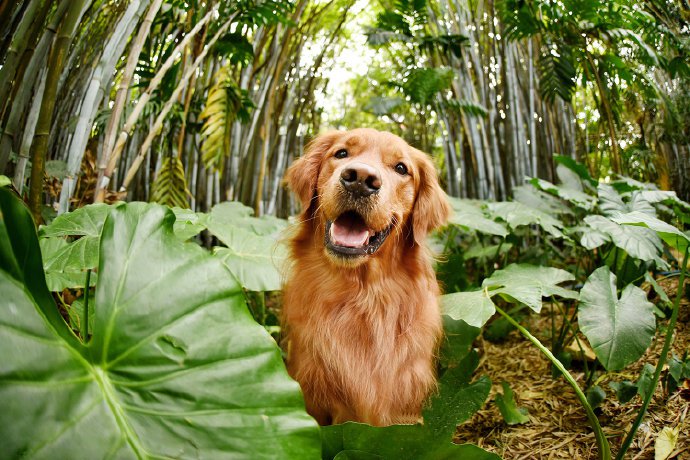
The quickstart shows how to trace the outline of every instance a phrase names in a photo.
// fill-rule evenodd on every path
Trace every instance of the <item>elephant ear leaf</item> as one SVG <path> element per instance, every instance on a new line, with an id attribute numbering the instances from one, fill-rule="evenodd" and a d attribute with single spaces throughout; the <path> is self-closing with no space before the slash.
<path id="1" fill-rule="evenodd" d="M 0 435 L 3 440 L 3 453 L 9 457 L 89 458 L 198 457 L 294 458 L 317 457 L 321 448 L 317 424 L 306 414 L 298 385 L 287 376 L 278 347 L 262 327 L 254 322 L 245 305 L 240 287 L 219 259 L 194 244 L 180 242 L 173 234 L 174 213 L 158 205 L 128 204 L 113 209 L 103 225 L 99 255 L 99 281 L 95 297 L 93 336 L 87 344 L 70 342 L 56 332 L 22 280 L 0 269 L 0 289 L 4 294 L 0 307 L 0 349 L 21 351 L 8 353 L 0 366 Z"/>
<path id="2" fill-rule="evenodd" d="M 607 370 L 613 371 L 622 369 L 642 356 L 651 343 L 656 327 L 653 306 L 647 299 L 643 290 L 631 284 L 625 287 L 619 299 L 616 287 L 616 276 L 604 265 L 593 272 L 581 290 L 578 317 L 581 330 L 592 345 L 596 356 Z"/>

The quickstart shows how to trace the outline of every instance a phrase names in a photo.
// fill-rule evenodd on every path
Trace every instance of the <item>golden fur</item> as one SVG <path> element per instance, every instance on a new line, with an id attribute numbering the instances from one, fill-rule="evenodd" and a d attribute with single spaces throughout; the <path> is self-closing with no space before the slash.
<path id="1" fill-rule="evenodd" d="M 378 425 L 415 422 L 419 418 L 425 399 L 435 387 L 435 354 L 443 331 L 437 299 L 439 292 L 430 254 L 424 243 L 428 232 L 446 222 L 450 209 L 444 194 L 438 183 L 435 170 L 427 155 L 409 146 L 397 136 L 371 129 L 357 129 L 349 132 L 330 132 L 315 139 L 287 171 L 286 182 L 302 202 L 303 210 L 290 243 L 292 266 L 285 286 L 282 321 L 288 352 L 288 372 L 301 384 L 308 412 L 321 424 L 355 421 Z M 377 232 L 390 225 L 390 234 L 374 254 L 355 257 L 342 257 L 327 250 L 324 239 L 327 223 L 351 208 L 359 212 L 370 229 Z M 345 193 L 339 179 L 343 170 L 354 162 L 374 168 L 380 176 L 381 188 L 371 197 L 355 199 Z M 402 175 L 394 169 L 400 162 L 406 166 L 409 174 Z M 344 148 L 347 152 L 347 158 L 337 158 L 333 155 Z"/>

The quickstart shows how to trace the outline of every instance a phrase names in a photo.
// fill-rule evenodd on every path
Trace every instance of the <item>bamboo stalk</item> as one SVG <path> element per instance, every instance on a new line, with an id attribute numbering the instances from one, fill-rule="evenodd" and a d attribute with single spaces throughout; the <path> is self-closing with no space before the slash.
<path id="1" fill-rule="evenodd" d="M 182 40 L 178 44 L 169 57 L 162 65 L 144 92 L 140 95 L 137 103 L 127 119 L 118 136 L 114 147 L 110 154 L 104 154 L 102 163 L 99 166 L 99 175 L 100 179 L 96 186 L 95 198 L 93 202 L 102 202 L 105 197 L 105 192 L 127 141 L 132 130 L 140 116 L 146 104 L 150 99 L 154 90 L 158 88 L 168 70 L 172 67 L 179 54 L 187 44 L 202 28 L 212 17 L 216 11 L 215 7 L 208 12 Z M 101 165 L 106 165 L 101 173 Z M 229 22 L 225 24 L 229 27 Z M 168 110 L 172 107 L 172 102 Z M 143 158 L 138 163 L 140 164 Z"/>
<path id="2" fill-rule="evenodd" d="M 97 184 L 101 184 L 107 163 L 107 159 L 111 156 L 116 134 L 121 116 L 127 101 L 127 96 L 130 84 L 138 63 L 140 55 L 151 28 L 154 19 L 161 7 L 163 0 L 153 0 L 143 20 L 136 37 L 133 38 L 128 55 L 126 64 L 122 74 L 106 129 L 105 138 L 103 148 L 99 159 Z"/>
<path id="3" fill-rule="evenodd" d="M 43 190 L 43 179 L 49 134 L 53 117 L 53 110 L 55 106 L 58 82 L 70 43 L 85 9 L 86 0 L 74 0 L 61 23 L 50 54 L 46 84 L 43 96 L 34 139 L 31 148 L 32 167 L 29 200 L 29 207 L 36 222 L 41 222 L 41 210 Z"/>
<path id="4" fill-rule="evenodd" d="M 168 114 L 181 93 L 188 84 L 192 75 L 203 61 L 206 55 L 217 41 L 228 29 L 235 19 L 237 13 L 235 13 L 221 26 L 181 79 L 168 101 L 165 104 L 158 115 L 149 133 L 139 149 L 139 153 L 128 170 L 119 192 L 126 192 L 145 156 L 153 140 L 159 133 Z"/>

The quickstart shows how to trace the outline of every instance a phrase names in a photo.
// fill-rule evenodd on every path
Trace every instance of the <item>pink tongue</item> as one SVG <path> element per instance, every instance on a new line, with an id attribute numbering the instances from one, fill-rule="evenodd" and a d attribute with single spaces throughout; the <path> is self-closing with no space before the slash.
<path id="1" fill-rule="evenodd" d="M 356 248 L 364 246 L 369 238 L 370 232 L 363 222 L 356 220 L 339 218 L 331 224 L 331 239 L 334 244 L 340 246 Z"/>

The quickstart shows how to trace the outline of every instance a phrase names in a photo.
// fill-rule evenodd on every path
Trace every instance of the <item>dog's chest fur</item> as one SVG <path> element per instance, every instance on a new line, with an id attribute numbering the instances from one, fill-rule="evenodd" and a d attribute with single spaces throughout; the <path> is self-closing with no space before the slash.
<path id="1" fill-rule="evenodd" d="M 414 413 L 434 382 L 434 371 L 430 368 L 436 343 L 441 333 L 440 317 L 437 302 L 438 286 L 427 281 L 433 277 L 413 275 L 428 266 L 428 261 L 417 266 L 417 258 L 411 257 L 405 266 L 401 266 L 382 277 L 379 272 L 367 276 L 366 270 L 377 270 L 374 265 L 357 273 L 328 269 L 322 265 L 315 266 L 308 261 L 295 267 L 295 279 L 286 287 L 284 317 L 288 326 L 287 336 L 290 348 L 299 349 L 300 360 L 290 359 L 290 373 L 303 384 L 306 393 L 312 391 L 310 382 L 314 382 L 313 391 L 321 394 L 309 394 L 312 400 L 321 401 L 324 406 L 336 406 L 340 401 L 349 406 L 352 401 L 368 401 L 368 407 L 356 408 L 358 419 L 377 412 L 391 413 L 390 407 L 398 405 L 398 413 Z M 307 279 L 310 289 L 297 291 L 291 285 L 304 286 Z M 405 401 L 401 395 L 411 397 L 412 401 Z M 391 422 L 371 418 L 372 422 Z"/>

